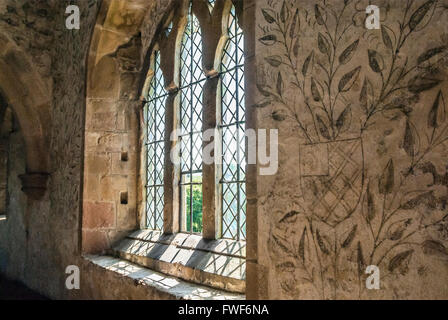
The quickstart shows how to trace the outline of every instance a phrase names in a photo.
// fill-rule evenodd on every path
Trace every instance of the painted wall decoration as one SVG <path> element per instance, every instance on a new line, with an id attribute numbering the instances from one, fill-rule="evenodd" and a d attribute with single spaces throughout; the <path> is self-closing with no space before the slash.
<path id="1" fill-rule="evenodd" d="M 440 277 L 446 280 L 448 271 L 448 189 L 447 153 L 448 131 L 447 104 L 448 30 L 440 21 L 446 20 L 448 3 L 436 0 L 379 1 L 381 12 L 381 30 L 369 30 L 365 28 L 367 0 L 321 1 L 268 0 L 259 5 L 257 48 L 262 54 L 257 66 L 257 84 L 260 100 L 256 107 L 265 116 L 261 122 L 277 126 L 289 146 L 284 148 L 279 173 L 268 195 L 261 202 L 270 227 L 265 249 L 275 271 L 270 274 L 272 283 L 276 283 L 282 298 L 317 298 L 328 299 L 380 297 L 395 298 L 412 297 L 412 278 L 427 284 L 437 282 L 433 273 L 437 269 Z M 365 289 L 365 270 L 370 264 L 380 267 L 382 291 L 376 293 Z M 297 188 L 293 193 L 279 191 L 293 174 Z M 447 285 L 438 285 L 439 297 L 448 294 Z M 295 132 L 292 148 L 290 132 Z"/>

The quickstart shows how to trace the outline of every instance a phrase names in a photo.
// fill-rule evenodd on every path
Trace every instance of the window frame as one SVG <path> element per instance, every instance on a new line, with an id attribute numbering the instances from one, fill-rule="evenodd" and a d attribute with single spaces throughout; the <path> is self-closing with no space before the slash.
<path id="1" fill-rule="evenodd" d="M 181 53 L 182 41 L 187 23 L 187 17 L 190 4 L 190 0 L 184 0 L 183 5 L 175 9 L 169 16 L 160 33 L 163 37 L 156 37 L 155 43 L 149 50 L 151 58 L 149 71 L 147 75 L 143 92 L 150 86 L 154 54 L 157 50 L 164 60 L 174 62 L 174 70 L 169 71 L 163 70 L 165 85 L 168 96 L 166 103 L 166 128 L 165 149 L 171 152 L 165 152 L 165 179 L 164 183 L 165 189 L 164 220 L 163 233 L 168 234 L 186 233 L 195 235 L 194 233 L 182 231 L 181 224 L 181 170 L 178 165 L 171 163 L 171 154 L 173 149 L 179 148 L 180 141 L 178 137 L 170 137 L 171 131 L 180 130 L 181 78 L 180 57 Z M 224 6 L 222 10 L 221 22 L 223 26 L 215 45 L 214 50 L 208 50 L 209 60 L 208 67 L 202 70 L 205 76 L 203 91 L 203 118 L 214 114 L 214 120 L 204 119 L 203 133 L 207 122 L 218 131 L 215 137 L 215 158 L 222 157 L 221 111 L 222 87 L 221 75 L 227 72 L 221 72 L 221 64 L 227 44 L 230 39 L 228 35 L 228 23 L 232 8 L 237 6 L 230 0 L 223 0 Z M 202 235 L 203 239 L 246 241 L 239 238 L 231 239 L 222 237 L 222 221 L 223 217 L 222 204 L 222 166 L 219 162 L 214 164 L 212 169 L 203 164 L 202 178 L 202 185 L 211 190 L 212 196 L 206 199 L 203 189 L 203 230 Z M 146 194 L 145 192 L 139 208 L 141 216 L 141 229 L 149 230 L 146 225 Z M 193 5 L 191 11 L 199 21 L 203 39 L 211 35 L 205 35 L 203 24 L 204 17 L 198 8 Z M 146 182 L 146 165 L 141 172 L 142 177 L 141 181 Z M 241 22 L 237 19 L 236 23 L 240 25 L 245 38 L 245 32 Z M 215 104 L 212 108 L 204 101 L 208 96 L 210 104 Z M 206 170 L 210 171 L 207 177 L 203 178 Z M 210 64 L 210 56 L 212 51 L 213 57 Z M 240 123 L 243 128 L 246 122 Z M 244 54 L 246 54 L 246 46 L 244 46 Z M 192 1 L 197 4 L 200 1 Z M 203 58 L 206 53 L 202 52 Z M 247 114 L 247 107 L 244 112 Z M 209 183 L 210 179 L 214 183 Z M 171 126 L 173 130 L 169 130 Z"/>
<path id="2" fill-rule="evenodd" d="M 158 104 L 155 104 L 160 100 L 165 103 L 168 93 L 162 84 L 164 93 L 159 95 L 157 91 L 160 79 L 157 79 L 157 72 L 162 72 L 160 68 L 160 54 L 159 50 L 153 50 L 151 57 L 151 67 L 149 73 L 152 75 L 148 77 L 150 79 L 145 94 L 145 101 L 143 109 L 144 128 L 143 130 L 145 139 L 143 145 L 142 152 L 144 156 L 144 177 L 145 211 L 145 225 L 148 226 L 149 222 L 148 216 L 149 206 L 147 200 L 149 196 L 148 193 L 149 189 L 154 189 L 154 211 L 157 211 L 158 202 L 157 199 L 157 191 L 162 187 L 162 205 L 163 207 L 161 215 L 162 221 L 161 227 L 159 227 L 160 213 L 156 212 L 153 213 L 154 224 L 152 230 L 159 231 L 163 231 L 164 205 L 165 207 L 164 190 L 165 185 L 164 176 L 165 172 L 164 168 L 165 162 L 162 155 L 157 155 L 156 153 L 159 144 L 163 146 L 162 149 L 164 153 L 167 147 L 166 140 L 165 127 L 161 132 L 157 132 L 157 116 L 159 115 L 156 109 Z M 162 167 L 161 180 L 159 184 L 157 173 L 154 169 L 153 183 L 149 185 L 149 180 L 148 176 L 149 170 L 149 162 L 148 155 L 150 146 L 154 146 L 153 165 L 157 166 L 158 162 L 162 159 Z M 150 104 L 154 104 L 154 113 L 153 117 L 154 125 L 153 132 L 149 133 L 149 112 Z M 162 126 L 165 126 L 166 118 L 166 107 L 162 117 L 164 122 Z M 151 134 L 153 135 L 154 141 L 148 141 Z M 155 96 L 151 97 L 151 90 L 154 90 Z M 158 133 L 162 135 L 158 138 Z M 163 74 L 161 79 L 163 81 Z"/>

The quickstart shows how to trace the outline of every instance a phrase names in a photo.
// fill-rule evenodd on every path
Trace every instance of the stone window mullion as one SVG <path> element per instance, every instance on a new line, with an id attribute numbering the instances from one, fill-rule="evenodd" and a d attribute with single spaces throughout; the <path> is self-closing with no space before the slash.
<path id="1" fill-rule="evenodd" d="M 221 52 L 223 44 L 227 42 L 227 38 L 224 32 L 223 24 L 226 12 L 230 9 L 231 4 L 228 0 L 208 1 L 213 3 L 213 10 L 209 11 L 206 1 L 199 2 L 194 2 L 194 10 L 200 22 L 203 33 L 203 66 L 207 79 L 204 86 L 203 97 L 203 131 L 210 130 L 214 130 L 215 134 L 212 141 L 204 141 L 203 148 L 212 143 L 214 144 L 214 155 L 215 161 L 211 164 L 203 163 L 203 237 L 206 239 L 217 239 L 221 238 L 221 225 L 222 221 L 221 216 L 222 209 L 221 202 L 221 186 L 220 181 L 222 168 L 220 164 L 216 159 L 220 159 L 221 155 L 221 141 L 219 132 L 220 114 L 220 85 L 219 71 Z"/>
<path id="2" fill-rule="evenodd" d="M 171 91 L 166 102 L 166 112 L 165 157 L 165 178 L 164 182 L 165 190 L 164 225 L 163 231 L 167 234 L 173 234 L 179 232 L 179 217 L 180 193 L 179 187 L 180 177 L 180 166 L 171 160 L 171 151 L 176 149 L 179 142 L 179 140 L 172 136 L 172 132 L 179 129 L 179 95 L 178 91 Z"/>
<path id="3" fill-rule="evenodd" d="M 220 166 L 215 160 L 213 164 L 203 164 L 203 237 L 207 239 L 218 239 L 221 235 L 221 217 L 220 219 L 221 205 L 220 197 L 221 191 L 221 186 L 219 182 L 220 178 Z M 218 116 L 219 108 L 217 102 L 219 78 L 218 76 L 208 78 L 204 86 L 203 111 L 204 117 L 203 130 L 215 130 L 215 135 L 212 141 L 204 141 L 204 147 L 210 143 L 214 143 L 214 155 L 216 160 L 221 155 L 219 134 L 216 134 L 219 121 Z"/>
<path id="4" fill-rule="evenodd" d="M 166 109 L 165 120 L 165 144 L 164 167 L 164 203 L 163 232 L 167 234 L 174 234 L 179 232 L 180 222 L 179 216 L 180 198 L 180 191 L 179 187 L 180 179 L 180 166 L 178 161 L 172 161 L 177 159 L 172 159 L 172 150 L 178 150 L 179 138 L 173 133 L 177 133 L 180 128 L 180 94 L 179 90 L 180 72 L 179 51 L 181 44 L 181 40 L 187 20 L 186 14 L 188 1 L 184 0 L 178 8 L 174 12 L 174 16 L 165 30 L 160 33 L 158 45 L 159 45 L 161 58 L 161 68 L 164 76 L 165 88 L 168 94 L 165 105 Z"/>

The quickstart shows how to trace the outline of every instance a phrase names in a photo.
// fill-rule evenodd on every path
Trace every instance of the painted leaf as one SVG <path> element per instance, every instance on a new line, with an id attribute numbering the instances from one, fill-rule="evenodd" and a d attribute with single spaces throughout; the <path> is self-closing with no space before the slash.
<path id="1" fill-rule="evenodd" d="M 299 11 L 297 8 L 293 18 L 290 29 L 290 37 L 294 39 L 296 27 L 299 21 Z"/>
<path id="2" fill-rule="evenodd" d="M 324 18 L 322 14 L 322 10 L 319 5 L 316 4 L 314 10 L 315 8 L 315 14 L 316 22 L 320 25 L 324 25 L 325 23 L 325 22 Z"/>
<path id="3" fill-rule="evenodd" d="M 408 224 L 407 220 L 401 220 L 390 225 L 387 232 L 388 238 L 389 240 L 396 241 L 400 240 L 403 236 Z"/>
<path id="4" fill-rule="evenodd" d="M 270 15 L 267 10 L 263 9 L 262 8 L 262 13 L 266 21 L 270 24 L 274 23 L 276 21 L 275 18 Z"/>
<path id="5" fill-rule="evenodd" d="M 398 268 L 405 265 L 406 262 L 412 255 L 414 251 L 415 250 L 408 250 L 398 254 L 391 259 L 389 263 L 388 270 L 391 272 L 395 271 Z"/>
<path id="6" fill-rule="evenodd" d="M 325 54 L 329 56 L 330 56 L 330 45 L 328 41 L 325 36 L 321 33 L 319 31 L 318 38 L 318 47 L 321 53 Z"/>
<path id="7" fill-rule="evenodd" d="M 295 222 L 297 220 L 297 216 L 300 215 L 300 212 L 295 211 L 291 211 L 289 212 L 279 220 L 279 223 L 288 223 Z"/>
<path id="8" fill-rule="evenodd" d="M 358 226 L 356 225 L 353 226 L 353 227 L 346 238 L 343 242 L 341 246 L 342 248 L 346 248 L 350 246 L 354 239 L 355 238 Z"/>
<path id="9" fill-rule="evenodd" d="M 418 75 L 409 81 L 408 86 L 408 90 L 413 93 L 417 94 L 426 91 L 430 90 L 437 86 L 441 83 L 441 80 L 425 77 L 427 76 Z"/>
<path id="10" fill-rule="evenodd" d="M 386 28 L 387 27 L 382 26 L 381 29 L 382 35 L 382 39 L 384 44 L 388 49 L 392 49 L 393 47 L 392 41 L 390 36 Z"/>
<path id="11" fill-rule="evenodd" d="M 274 45 L 277 41 L 277 37 L 275 35 L 271 34 L 270 35 L 266 35 L 260 38 L 259 40 L 261 43 L 265 45 L 270 46 Z"/>
<path id="12" fill-rule="evenodd" d="M 263 101 L 255 104 L 251 106 L 254 108 L 264 108 L 271 104 L 271 101 L 267 100 L 268 101 Z"/>
<path id="13" fill-rule="evenodd" d="M 401 146 L 410 157 L 415 157 L 418 152 L 418 150 L 419 140 L 414 128 L 409 119 L 408 119 L 406 123 L 406 127 L 404 136 L 402 146 Z"/>
<path id="14" fill-rule="evenodd" d="M 367 189 L 366 197 L 367 195 L 367 213 L 366 218 L 369 223 L 375 218 L 376 212 L 375 204 L 373 195 L 371 190 L 371 186 L 369 182 Z"/>
<path id="15" fill-rule="evenodd" d="M 292 253 L 288 243 L 286 240 L 274 234 L 273 233 L 272 238 L 273 240 L 275 245 L 282 251 L 288 254 L 290 254 Z"/>
<path id="16" fill-rule="evenodd" d="M 300 42 L 298 37 L 295 41 L 293 48 L 293 53 L 295 57 L 298 57 L 300 46 Z"/>
<path id="17" fill-rule="evenodd" d="M 354 84 L 357 80 L 358 79 L 361 68 L 359 65 L 358 67 L 349 72 L 342 77 L 340 81 L 338 86 L 339 92 L 348 92 L 352 88 Z"/>
<path id="18" fill-rule="evenodd" d="M 372 84 L 368 78 L 366 77 L 364 80 L 363 86 L 360 93 L 360 104 L 362 108 L 366 114 L 369 112 L 370 108 L 369 102 L 369 98 L 371 99 L 374 95 L 373 88 Z"/>
<path id="19" fill-rule="evenodd" d="M 316 233 L 316 239 L 319 247 L 323 254 L 324 253 L 325 255 L 329 255 L 330 253 L 326 246 L 324 241 L 321 235 L 320 234 L 319 230 L 317 228 Z"/>
<path id="20" fill-rule="evenodd" d="M 311 78 L 311 91 L 313 98 L 315 102 L 318 102 L 322 100 L 319 90 L 317 86 L 317 84 L 314 79 L 315 78 Z"/>
<path id="21" fill-rule="evenodd" d="M 361 276 L 363 273 L 364 275 L 365 265 L 367 264 L 365 264 L 363 252 L 362 247 L 360 241 L 358 241 L 357 248 L 357 256 L 358 272 L 358 276 Z"/>
<path id="22" fill-rule="evenodd" d="M 287 16 L 287 8 L 286 3 L 284 0 L 283 3 L 280 13 L 280 18 L 281 22 L 285 23 L 286 19 L 287 19 L 286 14 Z"/>
<path id="23" fill-rule="evenodd" d="M 336 129 L 337 127 L 339 133 L 341 133 L 345 132 L 350 128 L 352 116 L 351 105 L 348 105 L 341 114 L 338 118 L 336 122 Z"/>
<path id="24" fill-rule="evenodd" d="M 276 67 L 280 66 L 282 63 L 282 58 L 280 56 L 276 55 L 275 55 L 265 58 L 265 59 L 271 66 Z"/>
<path id="25" fill-rule="evenodd" d="M 339 57 L 339 60 L 340 64 L 344 65 L 348 63 L 352 58 L 357 48 L 359 43 L 359 39 L 355 41 L 344 50 Z"/>
<path id="26" fill-rule="evenodd" d="M 277 93 L 281 96 L 282 96 L 283 86 L 283 81 L 281 73 L 279 71 L 277 79 L 277 84 L 276 89 L 277 87 Z"/>
<path id="27" fill-rule="evenodd" d="M 428 13 L 430 10 L 432 6 L 436 1 L 437 0 L 429 0 L 424 4 L 417 9 L 412 15 L 409 22 L 409 26 L 410 30 L 414 31 Z"/>
<path id="28" fill-rule="evenodd" d="M 319 131 L 324 138 L 328 140 L 331 140 L 331 138 L 328 127 L 319 115 L 316 116 L 317 120 L 317 124 Z"/>
<path id="29" fill-rule="evenodd" d="M 259 91 L 263 96 L 267 97 L 271 96 L 271 93 L 270 92 L 266 90 L 266 88 L 258 83 L 257 82 L 257 87 Z"/>
<path id="30" fill-rule="evenodd" d="M 441 258 L 448 259 L 448 249 L 441 242 L 432 240 L 426 240 L 422 245 L 424 254 L 440 257 Z"/>
<path id="31" fill-rule="evenodd" d="M 274 111 L 274 113 L 273 111 L 271 115 L 273 119 L 274 120 L 280 122 L 281 122 L 285 120 L 286 120 L 286 115 L 280 111 Z"/>
<path id="32" fill-rule="evenodd" d="M 433 206 L 434 208 L 437 201 L 432 190 L 427 192 L 418 194 L 405 202 L 405 203 L 401 205 L 401 209 L 406 210 L 412 210 L 423 204 L 427 205 L 429 207 Z"/>
<path id="33" fill-rule="evenodd" d="M 445 112 L 445 107 L 443 101 L 442 91 L 440 89 L 439 92 L 428 115 L 428 127 L 431 128 L 438 128 L 445 120 L 446 115 Z"/>
<path id="34" fill-rule="evenodd" d="M 306 234 L 307 228 L 305 227 L 302 234 L 299 244 L 299 248 L 298 251 L 299 257 L 303 260 L 301 261 L 305 262 L 305 246 Z"/>
<path id="35" fill-rule="evenodd" d="M 395 173 L 393 160 L 391 159 L 388 163 L 379 181 L 379 190 L 380 194 L 386 195 L 392 193 L 394 186 L 394 177 Z"/>
<path id="36" fill-rule="evenodd" d="M 312 51 L 307 58 L 306 58 L 302 68 L 302 74 L 303 76 L 307 76 L 310 65 L 314 55 L 314 51 Z"/>
<path id="37" fill-rule="evenodd" d="M 418 57 L 418 61 L 417 59 L 418 64 L 421 64 L 429 60 L 435 56 L 446 51 L 447 47 L 448 46 L 440 46 L 442 47 L 438 47 L 430 49 Z"/>
<path id="38" fill-rule="evenodd" d="M 369 49 L 368 51 L 369 63 L 370 66 L 373 71 L 377 73 L 381 73 L 382 71 L 382 66 L 380 65 L 380 61 L 381 57 L 379 54 L 379 53 L 374 50 Z"/>

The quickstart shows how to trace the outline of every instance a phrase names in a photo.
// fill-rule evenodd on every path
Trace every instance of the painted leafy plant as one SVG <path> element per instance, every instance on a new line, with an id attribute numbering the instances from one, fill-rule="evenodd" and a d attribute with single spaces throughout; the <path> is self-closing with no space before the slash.
<path id="1" fill-rule="evenodd" d="M 344 95 L 353 90 L 355 83 L 359 81 L 359 77 L 362 69 L 360 65 L 353 67 L 349 70 L 343 71 L 343 67 L 350 63 L 358 49 L 359 39 L 354 39 L 349 46 L 343 48 L 345 38 L 353 26 L 348 11 L 351 1 L 345 1 L 341 12 L 331 17 L 323 5 L 316 4 L 312 13 L 294 7 L 295 1 L 284 1 L 280 3 L 269 1 L 270 6 L 262 9 L 262 15 L 267 25 L 262 27 L 263 35 L 258 39 L 264 46 L 278 46 L 284 53 L 266 57 L 266 63 L 272 67 L 277 77 L 271 81 L 259 81 L 256 86 L 266 99 L 255 106 L 265 107 L 271 103 L 279 103 L 288 109 L 290 117 L 297 123 L 301 133 L 309 143 L 324 141 L 334 141 L 351 128 L 352 114 L 352 106 L 346 103 Z M 301 34 L 305 25 L 310 27 L 313 22 L 311 15 L 315 17 L 314 24 L 320 29 L 315 40 L 316 49 L 309 52 L 304 52 Z M 287 85 L 300 92 L 303 97 L 303 106 L 298 104 L 292 106 L 285 95 Z M 293 81 L 287 84 L 283 80 L 288 78 L 289 74 L 293 74 Z M 316 75 L 316 68 L 322 69 L 324 76 L 320 77 Z M 311 125 L 307 124 L 302 118 L 306 115 Z M 344 24 L 345 19 L 350 22 Z"/>
<path id="2" fill-rule="evenodd" d="M 432 155 L 437 152 L 444 152 L 448 138 L 445 94 L 442 85 L 446 80 L 444 70 L 448 56 L 448 46 L 443 42 L 424 49 L 418 55 L 406 56 L 406 49 L 446 10 L 438 0 L 417 1 L 405 0 L 399 20 L 382 22 L 378 42 L 366 49 L 360 44 L 369 36 L 363 29 L 364 37 L 355 36 L 364 25 L 355 22 L 365 16 L 365 11 L 357 11 L 357 1 L 344 1 L 334 6 L 324 0 L 306 8 L 296 7 L 296 2 L 269 0 L 261 12 L 264 24 L 260 26 L 262 33 L 258 40 L 264 45 L 275 49 L 275 54 L 266 57 L 256 84 L 264 99 L 256 107 L 264 108 L 272 104 L 274 121 L 292 120 L 298 125 L 301 139 L 305 144 L 336 143 L 357 130 L 361 139 L 368 137 L 378 125 L 391 122 L 399 137 L 399 142 L 395 147 L 396 153 L 383 152 L 383 158 L 374 160 L 384 164 L 379 174 L 372 174 L 368 162 L 362 173 L 366 181 L 359 190 L 362 200 L 355 215 L 349 216 L 344 223 L 333 225 L 326 224 L 309 213 L 305 206 L 287 213 L 276 223 L 269 239 L 271 254 L 285 257 L 287 264 L 278 263 L 279 271 L 294 275 L 292 280 L 282 287 L 287 294 L 295 295 L 298 283 L 309 283 L 322 298 L 336 298 L 351 285 L 340 280 L 340 275 L 347 272 L 344 258 L 354 262 L 353 277 L 357 278 L 360 298 L 365 288 L 363 283 L 365 267 L 373 264 L 381 267 L 385 276 L 401 276 L 407 274 L 417 251 L 448 262 L 448 217 L 446 213 L 448 195 L 439 194 L 440 187 L 448 188 L 448 173 L 441 173 Z M 423 175 L 429 175 L 434 182 L 415 191 L 416 180 Z M 309 34 L 315 34 L 313 49 L 307 49 L 306 41 L 310 41 Z M 368 236 L 360 237 L 361 230 L 368 230 Z M 321 177 L 324 187 L 332 182 Z M 348 103 L 353 96 L 357 96 L 356 103 Z M 362 60 L 367 62 L 366 66 L 354 63 Z M 287 111 L 286 115 L 278 110 L 279 106 Z M 285 232 L 294 236 L 285 237 Z"/>

